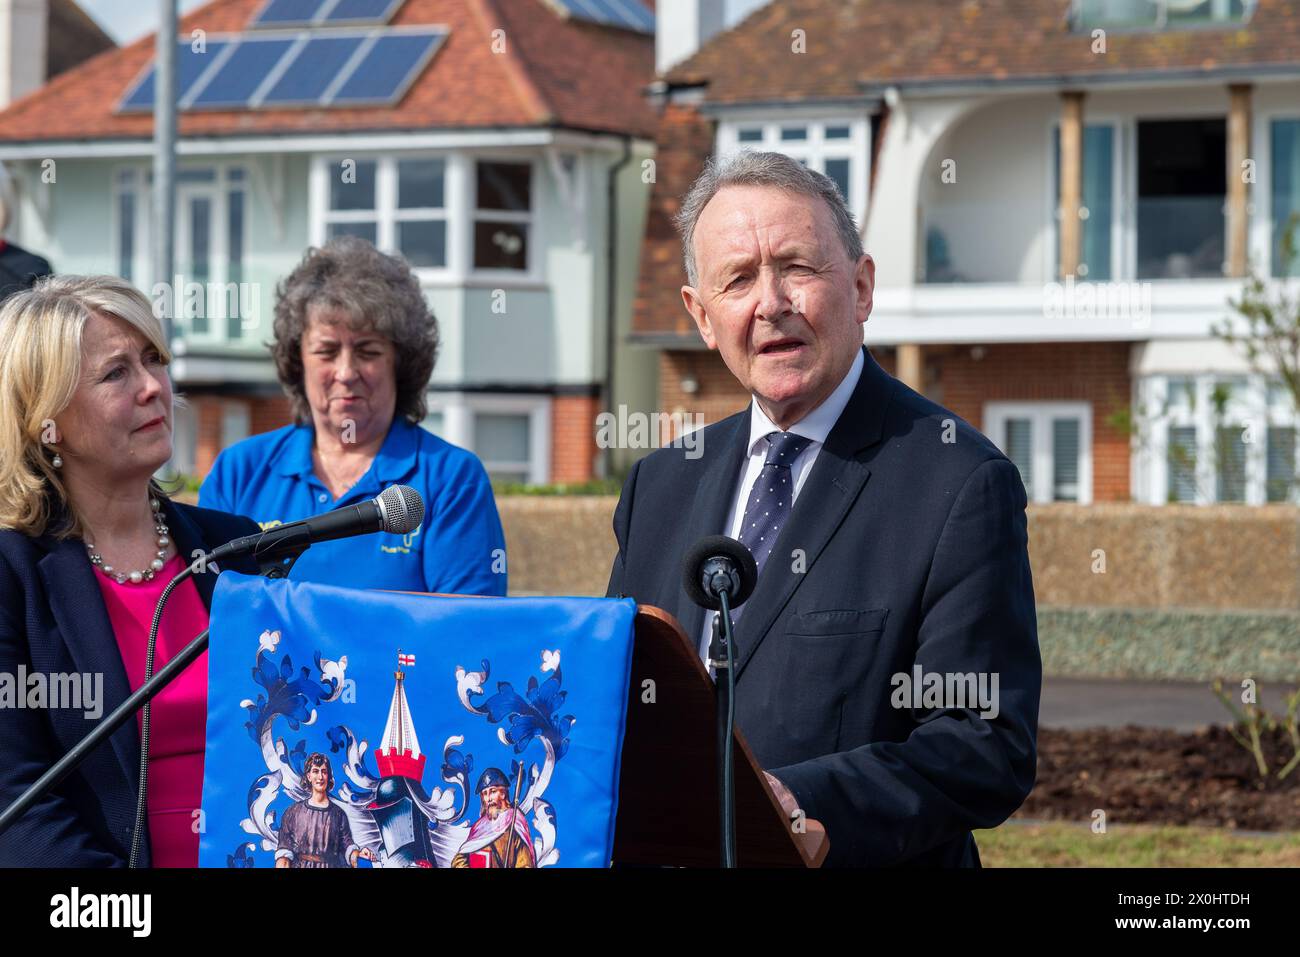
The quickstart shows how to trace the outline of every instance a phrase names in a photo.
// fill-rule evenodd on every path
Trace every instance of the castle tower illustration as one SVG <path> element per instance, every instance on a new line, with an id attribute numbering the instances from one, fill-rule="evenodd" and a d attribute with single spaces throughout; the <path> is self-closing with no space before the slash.
<path id="1" fill-rule="evenodd" d="M 422 754 L 412 720 L 405 690 L 405 674 L 400 667 L 395 672 L 395 686 L 381 745 L 375 754 L 380 777 L 404 777 L 421 781 L 426 761 L 426 755 Z M 413 661 L 413 656 L 399 655 L 399 662 L 409 659 Z"/>
<path id="2" fill-rule="evenodd" d="M 431 821 L 426 810 L 430 799 L 420 784 L 427 757 L 421 753 L 405 689 L 406 675 L 402 666 L 415 666 L 415 655 L 402 653 L 399 648 L 394 691 L 381 744 L 375 753 L 380 780 L 368 809 L 373 813 L 383 845 L 384 866 L 416 867 L 434 867 L 435 860 L 429 828 Z"/>

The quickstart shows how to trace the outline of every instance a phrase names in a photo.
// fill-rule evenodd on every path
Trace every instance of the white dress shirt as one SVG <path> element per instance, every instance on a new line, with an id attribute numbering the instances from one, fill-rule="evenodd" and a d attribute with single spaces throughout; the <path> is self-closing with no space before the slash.
<path id="1" fill-rule="evenodd" d="M 850 368 L 838 386 L 824 401 L 786 431 L 805 437 L 812 440 L 790 464 L 794 489 L 791 500 L 792 509 L 826 439 L 845 408 L 859 380 L 864 364 L 863 352 L 859 349 Z M 768 447 L 765 437 L 772 431 L 783 431 L 772 422 L 755 399 L 751 400 L 748 454 L 738 476 L 725 534 L 738 540 L 744 512 L 751 490 L 765 463 Z M 707 662 L 715 614 L 706 614 L 699 645 L 701 656 Z M 780 561 L 782 557 L 773 553 L 768 561 Z"/>

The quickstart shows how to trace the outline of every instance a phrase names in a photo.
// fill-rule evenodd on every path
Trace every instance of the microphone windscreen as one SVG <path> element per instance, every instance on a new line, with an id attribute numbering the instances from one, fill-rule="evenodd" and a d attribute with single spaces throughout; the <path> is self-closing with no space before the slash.
<path id="1" fill-rule="evenodd" d="M 717 597 L 705 589 L 703 569 L 706 563 L 715 558 L 727 559 L 736 569 L 739 587 L 736 594 L 729 595 L 729 603 L 734 607 L 746 600 L 752 592 L 758 577 L 756 563 L 749 549 L 735 539 L 721 535 L 714 535 L 700 540 L 687 551 L 682 564 L 683 586 L 693 603 L 716 610 L 721 607 Z"/>
<path id="2" fill-rule="evenodd" d="M 407 534 L 419 527 L 423 520 L 425 508 L 422 498 L 416 490 L 408 486 L 400 485 L 387 487 L 376 500 L 383 522 L 383 531 L 395 534 Z"/>

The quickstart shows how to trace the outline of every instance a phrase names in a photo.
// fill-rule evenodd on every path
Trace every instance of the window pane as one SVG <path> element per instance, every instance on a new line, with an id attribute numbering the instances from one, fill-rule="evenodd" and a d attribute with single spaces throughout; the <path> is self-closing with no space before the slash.
<path id="1" fill-rule="evenodd" d="M 530 420 L 528 414 L 476 413 L 474 417 L 474 452 L 486 463 L 498 463 L 508 466 L 518 466 L 529 462 L 529 432 Z"/>
<path id="2" fill-rule="evenodd" d="M 228 270 L 228 282 L 237 284 L 243 282 L 244 236 L 244 191 L 234 190 L 228 194 L 228 245 L 229 249 Z M 240 308 L 243 299 L 236 291 L 234 296 L 227 296 L 227 300 L 234 299 L 233 306 L 227 312 L 227 336 L 231 339 L 239 339 L 242 329 Z"/>
<path id="3" fill-rule="evenodd" d="M 474 247 L 474 266 L 479 269 L 509 269 L 522 271 L 527 269 L 527 247 L 528 229 L 526 224 L 491 222 L 476 222 L 475 226 Z"/>
<path id="4" fill-rule="evenodd" d="M 782 141 L 806 141 L 808 137 L 808 132 L 807 127 L 801 126 L 796 127 L 783 127 L 780 132 L 780 137 Z"/>
<path id="5" fill-rule="evenodd" d="M 839 188 L 842 198 L 848 199 L 850 161 L 846 159 L 828 159 L 825 163 L 825 174 L 834 181 Z"/>
<path id="6" fill-rule="evenodd" d="M 118 216 L 119 224 L 118 247 L 118 275 L 127 280 L 132 280 L 135 249 L 135 224 L 136 198 L 134 192 L 121 192 L 118 198 Z"/>
<path id="7" fill-rule="evenodd" d="M 1293 216 L 1300 220 L 1300 120 L 1274 120 L 1271 125 L 1273 255 L 1273 276 L 1300 275 L 1300 259 L 1293 259 L 1289 264 L 1283 250 L 1283 240 Z M 1296 242 L 1300 244 L 1300 226 L 1297 226 Z"/>
<path id="8" fill-rule="evenodd" d="M 844 140 L 850 138 L 850 127 L 847 125 L 838 125 L 836 126 L 828 126 L 825 130 L 825 139 L 830 140 Z"/>
<path id="9" fill-rule="evenodd" d="M 761 142 L 763 138 L 763 132 L 761 127 L 753 127 L 749 128 L 743 128 L 739 130 L 737 135 L 738 141 L 742 143 Z"/>
<path id="10" fill-rule="evenodd" d="M 177 170 L 176 179 L 177 184 L 196 183 L 213 183 L 216 179 L 216 171 L 212 168 L 190 168 Z"/>
<path id="11" fill-rule="evenodd" d="M 1245 466 L 1246 460 L 1246 447 L 1242 427 L 1238 425 L 1219 426 L 1216 432 L 1216 454 L 1217 466 L 1216 499 L 1221 502 L 1240 502 L 1245 500 L 1246 482 Z"/>
<path id="12" fill-rule="evenodd" d="M 196 196 L 190 202 L 190 232 L 187 236 L 189 260 L 187 272 L 189 281 L 204 283 L 204 290 L 207 290 L 207 282 L 212 276 L 212 201 L 204 196 Z M 200 334 L 208 333 L 207 292 L 202 301 L 194 304 L 196 315 L 187 316 L 192 332 Z"/>
<path id="13" fill-rule="evenodd" d="M 351 161 L 330 164 L 330 208 L 334 210 L 375 210 L 375 179 L 376 163 L 372 160 L 356 161 L 354 170 Z"/>
<path id="14" fill-rule="evenodd" d="M 1196 500 L 1195 474 L 1196 470 L 1196 431 L 1194 426 L 1182 426 L 1169 428 L 1168 459 L 1168 500 L 1172 502 L 1192 502 Z"/>
<path id="15" fill-rule="evenodd" d="M 327 238 L 334 238 L 335 236 L 346 235 L 358 236 L 369 241 L 373 244 L 377 244 L 377 225 L 373 222 L 339 222 L 327 224 Z"/>
<path id="16" fill-rule="evenodd" d="M 426 430 L 435 434 L 441 435 L 444 427 L 444 413 L 441 411 L 432 411 L 421 421 L 421 426 Z"/>
<path id="17" fill-rule="evenodd" d="M 478 162 L 477 167 L 477 203 L 479 209 L 504 210 L 526 212 L 531 209 L 531 167 L 526 163 Z"/>
<path id="18" fill-rule="evenodd" d="M 1287 501 L 1296 478 L 1296 429 L 1292 427 L 1270 427 L 1267 431 L 1267 452 L 1266 497 L 1269 502 L 1278 502 Z"/>
<path id="19" fill-rule="evenodd" d="M 1034 501 L 1032 465 L 1032 420 L 1025 418 L 1007 419 L 1006 426 L 1005 453 L 1019 470 L 1030 501 Z"/>
<path id="20" fill-rule="evenodd" d="M 444 267 L 446 263 L 446 222 L 441 220 L 397 222 L 399 250 L 412 267 Z"/>
<path id="21" fill-rule="evenodd" d="M 1226 123 L 1224 119 L 1140 121 L 1138 125 L 1138 164 L 1137 249 L 1139 279 L 1222 277 L 1224 256 L 1226 175 Z"/>
<path id="22" fill-rule="evenodd" d="M 441 208 L 445 205 L 444 188 L 445 162 L 441 160 L 403 160 L 398 162 L 398 208 Z"/>
<path id="23" fill-rule="evenodd" d="M 1078 418 L 1058 418 L 1052 420 L 1053 438 L 1053 501 L 1079 501 L 1080 424 Z"/>
<path id="24" fill-rule="evenodd" d="M 1084 131 L 1081 205 L 1087 212 L 1087 218 L 1081 220 L 1080 274 L 1094 281 L 1111 279 L 1111 233 L 1113 218 L 1113 149 L 1114 131 L 1110 125 L 1089 125 Z M 1054 133 L 1053 173 L 1058 207 L 1060 195 L 1060 137 L 1058 128 Z M 1058 227 L 1056 250 L 1059 263 L 1060 232 Z"/>

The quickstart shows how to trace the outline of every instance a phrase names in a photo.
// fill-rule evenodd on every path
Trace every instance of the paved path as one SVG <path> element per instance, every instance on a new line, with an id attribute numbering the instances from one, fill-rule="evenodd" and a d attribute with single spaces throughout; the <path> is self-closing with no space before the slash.
<path id="1" fill-rule="evenodd" d="M 1129 724 L 1189 731 L 1203 725 L 1228 723 L 1231 715 L 1210 689 L 1209 682 L 1161 682 L 1100 679 L 1045 678 L 1040 709 L 1040 726 L 1050 728 L 1122 727 Z M 1260 685 L 1260 701 L 1273 714 L 1285 713 L 1284 693 L 1295 689 L 1279 685 Z"/>

